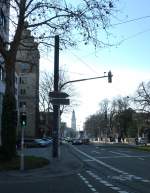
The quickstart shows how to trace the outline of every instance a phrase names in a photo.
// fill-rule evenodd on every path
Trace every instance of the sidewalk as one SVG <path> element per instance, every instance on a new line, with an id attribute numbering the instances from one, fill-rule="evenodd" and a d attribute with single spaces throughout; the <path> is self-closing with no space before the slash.
<path id="1" fill-rule="evenodd" d="M 0 183 L 4 183 L 4 182 L 8 183 L 21 182 L 25 182 L 29 181 L 31 182 L 44 180 L 47 178 L 55 177 L 60 176 L 70 175 L 76 173 L 82 169 L 83 165 L 83 163 L 76 157 L 71 152 L 71 147 L 70 147 L 66 144 L 64 144 L 60 146 L 60 155 L 59 159 L 53 158 L 52 157 L 51 148 L 53 147 L 47 148 L 42 148 L 36 149 L 38 148 L 30 149 L 26 149 L 25 154 L 26 155 L 32 155 L 41 156 L 46 158 L 50 160 L 50 164 L 42 168 L 30 170 L 26 170 L 22 172 L 20 171 L 8 171 L 0 172 Z"/>

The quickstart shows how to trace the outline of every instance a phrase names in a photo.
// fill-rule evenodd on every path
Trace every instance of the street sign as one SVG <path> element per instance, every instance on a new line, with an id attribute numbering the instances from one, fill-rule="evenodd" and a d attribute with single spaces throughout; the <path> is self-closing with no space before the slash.
<path id="1" fill-rule="evenodd" d="M 60 92 L 52 91 L 54 92 L 49 92 L 49 97 L 52 98 L 66 98 L 70 96 L 66 93 L 64 92 Z"/>
<path id="2" fill-rule="evenodd" d="M 69 105 L 70 104 L 70 100 L 69 99 L 61 98 L 52 98 L 51 101 L 52 104 L 55 105 Z"/>

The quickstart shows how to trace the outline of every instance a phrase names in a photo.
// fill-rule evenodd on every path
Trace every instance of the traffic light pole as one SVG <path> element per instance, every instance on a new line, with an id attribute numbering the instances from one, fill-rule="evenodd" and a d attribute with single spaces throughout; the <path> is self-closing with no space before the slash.
<path id="1" fill-rule="evenodd" d="M 58 104 L 53 104 L 53 128 L 52 135 L 53 139 L 52 154 L 53 158 L 58 158 L 59 156 L 59 139 L 60 117 L 60 105 Z M 55 38 L 54 61 L 54 93 L 57 92 L 55 93 L 59 92 L 59 36 L 57 35 L 56 34 Z M 111 71 L 109 71 L 107 76 L 103 75 L 105 76 L 94 77 L 82 79 L 74 80 L 66 82 L 65 83 L 61 85 L 61 88 L 67 84 L 70 83 L 83 81 L 102 78 L 108 77 L 108 82 L 111 83 L 112 81 L 112 76 Z"/>
<path id="2" fill-rule="evenodd" d="M 60 105 L 56 104 L 54 104 L 53 107 L 53 129 L 52 133 L 53 139 L 53 143 L 52 154 L 53 158 L 58 158 L 59 156 L 59 144 L 58 140 L 59 134 L 59 129 L 60 125 L 59 127 L 60 110 Z M 58 92 L 59 88 L 59 84 L 58 86 L 59 80 L 59 37 L 57 34 L 55 37 L 55 43 L 54 60 L 54 92 Z"/>
<path id="3" fill-rule="evenodd" d="M 27 122 L 26 118 L 26 114 L 25 110 L 26 108 L 24 104 L 22 111 L 21 115 L 20 116 L 21 133 L 21 148 L 20 163 L 20 170 L 23 171 L 24 171 L 24 131 L 26 124 L 26 120 Z"/>
<path id="4" fill-rule="evenodd" d="M 62 84 L 61 87 L 62 88 L 67 84 L 72 83 L 85 81 L 90 80 L 98 79 L 102 78 L 106 78 L 107 77 L 108 78 L 108 82 L 111 83 L 112 81 L 112 76 L 113 76 L 111 72 L 110 70 L 108 73 L 108 75 L 93 77 L 81 79 L 79 79 L 68 81 Z"/>
<path id="5" fill-rule="evenodd" d="M 23 171 L 24 171 L 24 127 L 22 124 L 21 129 L 21 152 L 20 165 L 20 170 Z"/>
<path id="6" fill-rule="evenodd" d="M 27 116 L 25 110 L 26 106 L 25 108 L 25 104 L 23 107 L 23 110 L 20 116 L 20 120 L 21 130 L 21 148 L 20 163 L 20 170 L 23 171 L 24 171 L 24 131 L 26 124 L 27 120 Z"/>

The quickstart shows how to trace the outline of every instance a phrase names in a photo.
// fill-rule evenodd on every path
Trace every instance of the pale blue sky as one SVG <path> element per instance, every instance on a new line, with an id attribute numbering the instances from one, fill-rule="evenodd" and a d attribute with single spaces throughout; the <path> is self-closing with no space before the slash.
<path id="1" fill-rule="evenodd" d="M 82 128 L 82 124 L 85 120 L 85 118 L 91 114 L 95 113 L 98 109 L 100 101 L 106 98 L 111 99 L 119 95 L 123 96 L 132 95 L 141 81 L 146 81 L 150 80 L 150 72 L 149 68 L 150 54 L 150 17 L 144 19 L 138 19 L 145 16 L 150 16 L 150 4 L 150 0 L 120 0 L 117 8 L 119 11 L 113 17 L 112 23 L 115 24 L 130 20 L 138 18 L 135 21 L 113 26 L 110 30 L 112 34 L 109 38 L 109 42 L 112 43 L 123 42 L 112 47 L 94 50 L 93 46 L 82 46 L 75 50 L 75 49 L 68 50 L 64 52 L 60 52 L 60 66 L 65 65 L 65 69 L 67 69 L 70 80 L 75 79 L 87 77 L 98 76 L 104 75 L 105 70 L 107 73 L 110 69 L 114 75 L 112 84 L 108 84 L 107 79 L 102 79 L 90 81 L 79 83 L 74 83 L 75 88 L 79 94 L 79 99 L 81 103 L 79 107 L 75 108 L 77 123 L 78 127 Z M 48 61 L 44 60 L 44 65 L 41 65 L 41 69 L 53 68 L 52 60 Z M 70 126 L 71 113 L 63 116 L 63 120 L 67 122 Z M 51 67 L 49 64 L 46 63 L 51 63 Z M 52 55 L 53 58 L 53 52 Z"/>

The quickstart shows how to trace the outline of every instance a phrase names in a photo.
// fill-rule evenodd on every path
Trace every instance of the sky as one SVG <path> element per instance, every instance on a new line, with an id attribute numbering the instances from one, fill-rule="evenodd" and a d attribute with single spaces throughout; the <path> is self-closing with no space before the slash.
<path id="1" fill-rule="evenodd" d="M 138 86 L 142 81 L 146 82 L 150 80 L 150 68 L 149 70 L 150 52 L 150 0 L 144 0 L 140 1 L 134 0 L 119 0 L 117 7 L 117 12 L 113 16 L 111 21 L 112 25 L 109 30 L 111 33 L 110 37 L 108 38 L 110 43 L 114 44 L 114 46 L 94 49 L 94 47 L 90 45 L 84 46 L 79 46 L 78 49 L 71 49 L 60 52 L 60 67 L 65 69 L 67 72 L 67 77 L 69 74 L 69 80 L 88 78 L 98 76 L 103 76 L 105 71 L 107 74 L 110 69 L 113 75 L 112 83 L 108 83 L 108 79 L 106 78 L 73 83 L 77 93 L 77 99 L 79 103 L 78 107 L 74 107 L 77 123 L 77 130 L 82 130 L 85 121 L 87 117 L 95 113 L 99 110 L 99 103 L 106 98 L 110 100 L 118 96 L 132 96 L 135 92 Z M 41 58 L 41 63 L 40 71 L 50 71 L 53 67 L 53 53 L 51 53 L 51 57 L 47 58 Z M 62 121 L 66 121 L 69 127 L 71 124 L 71 112 L 62 116 Z"/>

